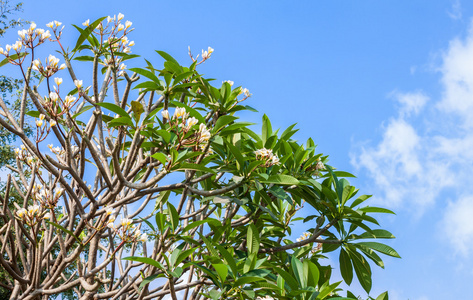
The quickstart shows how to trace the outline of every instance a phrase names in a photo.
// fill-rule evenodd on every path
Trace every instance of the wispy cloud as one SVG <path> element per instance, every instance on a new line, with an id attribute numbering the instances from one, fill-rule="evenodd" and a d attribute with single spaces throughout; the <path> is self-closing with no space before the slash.
<path id="1" fill-rule="evenodd" d="M 462 11 L 461 4 L 459 0 L 454 0 L 450 11 L 447 11 L 448 16 L 454 20 L 461 20 L 462 18 Z"/>
<path id="2" fill-rule="evenodd" d="M 430 99 L 425 92 L 420 91 L 403 93 L 394 91 L 391 95 L 399 105 L 398 113 L 382 126 L 383 134 L 379 144 L 359 147 L 351 154 L 352 164 L 367 174 L 376 187 L 374 191 L 379 201 L 388 206 L 400 209 L 406 209 L 417 212 L 418 217 L 426 209 L 435 205 L 444 211 L 443 224 L 449 224 L 441 227 L 458 253 L 466 255 L 473 252 L 473 183 L 472 171 L 473 167 L 473 21 L 466 37 L 451 40 L 447 49 L 443 53 L 440 67 L 442 91 L 438 99 Z"/>

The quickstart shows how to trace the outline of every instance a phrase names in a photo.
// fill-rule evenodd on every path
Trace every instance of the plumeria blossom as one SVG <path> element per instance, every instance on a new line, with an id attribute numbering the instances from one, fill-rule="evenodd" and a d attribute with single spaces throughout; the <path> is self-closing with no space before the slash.
<path id="1" fill-rule="evenodd" d="M 186 112 L 186 109 L 183 107 L 177 107 L 175 110 L 173 117 L 174 118 L 176 119 L 181 117 L 185 116 Z"/>
<path id="2" fill-rule="evenodd" d="M 209 140 L 211 136 L 210 131 L 206 128 L 205 124 L 201 123 L 199 126 L 198 137 L 199 135 L 198 142 L 201 143 Z"/>
<path id="3" fill-rule="evenodd" d="M 279 158 L 275 155 L 273 153 L 271 149 L 262 148 L 262 149 L 257 150 L 254 152 L 256 156 L 257 159 L 266 160 L 265 167 L 270 167 L 270 166 L 279 164 Z"/>
<path id="4" fill-rule="evenodd" d="M 308 239 L 311 235 L 309 232 L 304 232 L 298 239 L 297 237 L 297 242 L 300 242 Z"/>
<path id="5" fill-rule="evenodd" d="M 82 25 L 88 27 L 90 22 L 90 21 L 88 18 L 86 21 L 82 23 Z"/>
<path id="6" fill-rule="evenodd" d="M 110 215 L 114 213 L 115 213 L 115 209 L 111 207 L 108 207 L 104 210 L 106 211 L 106 215 Z"/>
<path id="7" fill-rule="evenodd" d="M 209 46 L 207 51 L 202 50 L 202 56 L 203 60 L 206 60 L 210 58 L 212 53 L 214 52 L 214 49 L 210 47 Z"/>
<path id="8" fill-rule="evenodd" d="M 162 111 L 161 112 L 161 113 L 164 119 L 169 119 L 169 114 L 168 110 L 164 110 Z"/>
<path id="9" fill-rule="evenodd" d="M 196 117 L 192 117 L 188 119 L 187 118 L 186 125 L 186 129 L 189 130 L 190 128 L 198 123 L 198 119 L 194 118 Z"/>
<path id="10" fill-rule="evenodd" d="M 74 80 L 74 85 L 79 89 L 82 87 L 83 83 L 83 81 L 81 80 Z"/>

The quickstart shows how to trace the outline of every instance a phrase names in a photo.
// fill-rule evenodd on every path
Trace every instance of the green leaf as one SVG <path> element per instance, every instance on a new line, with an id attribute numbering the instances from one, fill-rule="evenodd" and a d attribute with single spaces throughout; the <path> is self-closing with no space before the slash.
<path id="1" fill-rule="evenodd" d="M 35 118 L 39 118 L 40 114 L 40 112 L 36 111 L 29 111 L 25 113 L 27 115 Z"/>
<path id="2" fill-rule="evenodd" d="M 275 175 L 273 175 L 269 176 L 267 180 L 263 180 L 260 182 L 265 183 L 279 184 L 286 185 L 299 185 L 300 183 L 297 179 L 289 175 L 279 174 Z"/>
<path id="3" fill-rule="evenodd" d="M 343 278 L 347 285 L 350 285 L 352 281 L 353 277 L 353 267 L 349 256 L 347 252 L 342 248 L 341 247 L 340 256 L 339 254 L 340 271 Z"/>
<path id="4" fill-rule="evenodd" d="M 72 117 L 72 119 L 74 119 L 78 117 L 78 116 L 86 111 L 87 111 L 93 107 L 94 106 L 89 105 L 87 106 L 85 106 L 81 108 L 79 112 L 75 113 Z"/>
<path id="5" fill-rule="evenodd" d="M 379 252 L 393 257 L 400 258 L 401 258 L 397 252 L 392 248 L 391 247 L 381 243 L 375 242 L 359 242 L 358 245 L 362 245 L 372 249 Z"/>
<path id="6" fill-rule="evenodd" d="M 60 225 L 46 220 L 46 224 L 47 223 L 59 229 L 73 237 L 77 242 L 81 243 L 81 240 L 77 237 L 75 236 L 73 232 L 67 229 Z"/>
<path id="7" fill-rule="evenodd" d="M 10 55 L 8 58 L 3 59 L 0 63 L 0 67 L 4 66 L 12 60 L 16 60 L 17 59 L 25 56 L 29 54 L 24 52 L 22 53 Z"/>
<path id="8" fill-rule="evenodd" d="M 158 273 L 153 275 L 152 275 L 145 278 L 141 283 L 139 287 L 141 289 L 147 284 L 153 281 L 158 278 L 163 277 L 165 277 L 165 274 L 163 273 Z"/>
<path id="9" fill-rule="evenodd" d="M 229 115 L 225 115 L 220 117 L 219 117 L 212 131 L 213 131 L 213 134 L 217 133 L 220 129 L 237 119 L 238 119 L 237 117 Z"/>
<path id="10" fill-rule="evenodd" d="M 264 144 L 265 144 L 267 139 L 272 135 L 272 128 L 271 123 L 267 115 L 265 113 L 263 116 L 262 136 L 263 145 Z"/>
<path id="11" fill-rule="evenodd" d="M 100 106 L 109 110 L 123 117 L 129 118 L 131 121 L 131 118 L 129 114 L 123 109 L 121 107 L 111 103 L 102 102 L 104 103 L 97 103 L 96 105 Z"/>
<path id="12" fill-rule="evenodd" d="M 156 50 L 157 53 L 161 56 L 167 61 L 170 61 L 177 65 L 179 65 L 178 61 L 173 58 L 172 56 L 167 53 L 163 51 Z"/>
<path id="13" fill-rule="evenodd" d="M 91 23 L 87 28 L 83 29 L 82 29 L 75 25 L 73 25 L 81 34 L 78 39 L 73 51 L 74 52 L 79 48 L 88 37 L 98 25 L 101 22 L 108 17 L 102 17 Z"/>
<path id="14" fill-rule="evenodd" d="M 206 223 L 212 224 L 214 226 L 222 226 L 222 223 L 219 221 L 215 219 L 211 218 L 208 218 L 206 219 L 193 222 L 188 225 L 183 229 L 183 233 L 184 233 L 194 228 Z"/>
<path id="15" fill-rule="evenodd" d="M 179 215 L 176 209 L 172 204 L 168 202 L 167 204 L 168 206 L 168 212 L 171 218 L 171 222 L 173 230 L 176 230 L 179 225 Z"/>
<path id="16" fill-rule="evenodd" d="M 295 256 L 292 256 L 291 262 L 291 266 L 297 280 L 300 286 L 300 287 L 305 288 L 307 285 L 307 278 L 304 277 L 304 270 L 302 262 Z"/>
<path id="17" fill-rule="evenodd" d="M 390 232 L 386 230 L 380 229 L 375 229 L 370 232 L 364 232 L 364 233 L 360 235 L 355 237 L 355 239 L 375 239 L 379 238 L 386 239 L 392 239 L 396 237 Z"/>
<path id="18" fill-rule="evenodd" d="M 226 278 L 228 274 L 228 267 L 224 264 L 212 264 L 213 268 L 214 267 L 218 274 L 220 278 L 222 283 L 225 282 Z"/>
<path id="19" fill-rule="evenodd" d="M 360 283 L 364 290 L 368 293 L 370 292 L 372 286 L 371 271 L 370 267 L 367 261 L 360 254 L 355 251 L 350 251 L 349 254 L 352 260 L 353 266 L 355 270 L 355 272 Z"/>
<path id="20" fill-rule="evenodd" d="M 259 233 L 255 225 L 254 224 L 250 224 L 248 228 L 247 235 L 247 242 L 249 254 L 254 253 L 258 253 L 259 249 L 260 240 L 259 237 Z"/>
<path id="21" fill-rule="evenodd" d="M 158 77 L 152 72 L 148 70 L 140 68 L 130 68 L 129 70 L 136 73 L 141 75 L 150 79 L 159 86 L 160 85 L 160 81 Z"/>
<path id="22" fill-rule="evenodd" d="M 167 159 L 166 155 L 162 154 L 164 153 L 157 152 L 150 156 L 152 157 L 159 161 L 164 165 L 167 163 Z"/>
<path id="23" fill-rule="evenodd" d="M 179 168 L 176 170 L 194 170 L 203 172 L 207 173 L 211 173 L 215 174 L 217 173 L 213 170 L 199 164 L 186 163 L 184 162 L 179 164 Z"/>
<path id="24" fill-rule="evenodd" d="M 180 253 L 175 262 L 175 265 L 177 265 L 181 263 L 181 262 L 187 258 L 192 254 L 194 253 L 196 249 L 194 248 L 183 251 L 183 252 Z"/>
<path id="25" fill-rule="evenodd" d="M 79 57 L 75 57 L 74 60 L 81 61 L 92 61 L 92 62 L 94 61 L 94 57 L 90 56 L 77 56 Z"/>
<path id="26" fill-rule="evenodd" d="M 131 101 L 131 107 L 134 114 L 134 117 L 137 123 L 141 115 L 144 111 L 143 105 L 140 102 L 136 101 Z"/>
<path id="27" fill-rule="evenodd" d="M 151 265 L 163 271 L 167 270 L 166 269 L 161 263 L 153 259 L 146 257 L 142 257 L 130 256 L 132 257 L 126 257 L 121 259 L 126 260 L 141 262 L 146 264 Z"/>
<path id="28" fill-rule="evenodd" d="M 377 207 L 373 207 L 367 206 L 368 207 L 364 207 L 357 210 L 368 213 L 384 213 L 395 214 L 394 212 L 388 209 L 384 208 Z"/>
<path id="29" fill-rule="evenodd" d="M 387 291 L 379 295 L 376 299 L 377 300 L 389 300 L 388 293 Z"/>
<path id="30" fill-rule="evenodd" d="M 304 276 L 307 277 L 307 285 L 312 287 L 316 287 L 318 284 L 320 273 L 318 268 L 314 263 L 309 260 L 304 260 L 303 264 L 304 266 Z"/>
<path id="31" fill-rule="evenodd" d="M 237 276 L 238 275 L 238 271 L 237 266 L 234 259 L 230 253 L 225 248 L 220 245 L 216 245 L 217 250 L 218 250 L 225 260 L 226 262 L 229 266 L 233 274 L 233 276 Z"/>

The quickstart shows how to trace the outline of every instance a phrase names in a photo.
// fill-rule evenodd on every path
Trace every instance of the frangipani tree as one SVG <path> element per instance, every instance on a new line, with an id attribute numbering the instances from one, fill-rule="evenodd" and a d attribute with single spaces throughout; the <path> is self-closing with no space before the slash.
<path id="1" fill-rule="evenodd" d="M 27 29 L 19 31 L 19 40 L 0 51 L 5 58 L 0 64 L 16 64 L 25 81 L 21 120 L 26 115 L 35 118 L 36 134 L 30 139 L 1 99 L 0 124 L 21 139 L 22 144 L 16 151 L 16 162 L 0 200 L 0 265 L 11 275 L 11 280 L 3 285 L 12 290 L 11 299 L 42 299 L 72 291 L 79 299 L 160 299 L 166 296 L 172 299 L 357 299 L 350 291 L 340 297 L 339 282 L 331 281 L 332 267 L 324 264 L 325 252 L 339 251 L 341 277 L 349 286 L 355 274 L 364 289 L 369 293 L 372 287 L 370 261 L 383 268 L 383 262 L 376 252 L 399 257 L 393 249 L 372 239 L 394 238 L 388 231 L 371 226 L 379 224 L 371 213 L 393 213 L 386 209 L 364 205 L 369 196 L 363 195 L 343 177 L 353 177 L 349 173 L 337 170 L 327 164 L 327 157 L 317 153 L 314 142 L 310 139 L 303 146 L 291 138 L 296 131 L 293 125 L 281 132 L 273 129 L 267 116 L 263 116 L 261 132 L 256 134 L 238 115 L 240 111 L 253 109 L 243 104 L 252 94 L 228 80 L 217 87 L 197 72 L 198 66 L 209 59 L 214 51 L 211 47 L 195 58 L 190 52 L 190 66 L 183 66 L 167 53 L 156 51 L 164 60 L 164 67 L 156 68 L 149 60 L 143 68 L 127 68 L 125 61 L 139 57 L 130 51 L 134 43 L 128 39 L 133 24 L 120 14 L 75 26 L 80 35 L 72 50 L 61 43 L 62 23 L 55 21 L 47 24 L 48 30 L 38 29 L 34 23 Z M 56 45 L 62 57 L 37 58 L 37 48 L 45 43 Z M 79 78 L 76 66 L 92 61 L 91 76 Z M 307 231 L 294 242 L 291 237 L 295 224 Z M 34 71 L 42 78 L 37 87 L 29 83 Z M 21 195 L 22 202 L 10 203 L 13 189 Z M 35 110 L 25 111 L 27 100 L 34 104 Z M 302 208 L 310 216 L 303 218 L 297 216 Z M 388 299 L 386 292 L 377 299 Z"/>

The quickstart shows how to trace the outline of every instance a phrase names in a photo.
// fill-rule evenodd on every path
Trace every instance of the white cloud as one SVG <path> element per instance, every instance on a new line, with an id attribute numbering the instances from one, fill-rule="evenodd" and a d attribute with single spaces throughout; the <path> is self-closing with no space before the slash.
<path id="1" fill-rule="evenodd" d="M 459 0 L 454 0 L 452 4 L 452 6 L 451 11 L 447 11 L 448 16 L 454 20 L 461 20 L 462 18 L 462 11 L 461 4 Z"/>
<path id="2" fill-rule="evenodd" d="M 444 232 L 453 248 L 462 255 L 473 253 L 473 195 L 473 178 L 471 174 L 473 167 L 473 21 L 466 37 L 453 39 L 449 44 L 448 49 L 443 53 L 441 67 L 437 69 L 441 74 L 442 92 L 438 100 L 430 100 L 423 92 L 402 93 L 396 92 L 391 94 L 400 105 L 398 115 L 390 119 L 384 127 L 381 141 L 377 145 L 360 147 L 351 154 L 352 164 L 360 169 L 359 174 L 366 170 L 374 188 L 373 192 L 379 201 L 386 206 L 401 209 L 406 209 L 417 212 L 418 217 L 424 210 L 435 205 L 445 212 L 442 220 Z M 448 188 L 449 203 L 444 199 Z"/>
<path id="3" fill-rule="evenodd" d="M 410 116 L 412 114 L 417 115 L 422 109 L 426 104 L 429 99 L 430 98 L 421 92 L 407 93 L 401 93 L 396 91 L 396 92 L 391 93 L 391 96 L 395 98 L 401 105 L 400 113 L 402 117 L 406 116 Z"/>
<path id="4" fill-rule="evenodd" d="M 446 232 L 448 232 L 448 236 L 454 244 L 456 253 L 464 255 L 468 255 L 473 249 L 471 249 L 471 245 L 473 245 L 473 196 L 463 196 L 455 202 L 452 202 L 448 204 L 443 222 Z"/>

